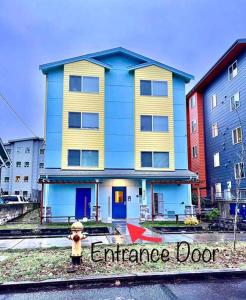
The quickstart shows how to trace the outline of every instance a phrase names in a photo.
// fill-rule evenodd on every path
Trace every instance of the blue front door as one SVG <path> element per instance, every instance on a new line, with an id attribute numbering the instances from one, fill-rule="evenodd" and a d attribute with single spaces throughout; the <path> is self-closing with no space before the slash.
<path id="1" fill-rule="evenodd" d="M 112 218 L 115 219 L 122 219 L 126 218 L 126 187 L 112 187 Z"/>
<path id="2" fill-rule="evenodd" d="M 90 218 L 91 194 L 91 189 L 89 188 L 77 188 L 76 191 L 76 202 L 75 215 L 76 219 L 79 219 L 85 217 Z"/>

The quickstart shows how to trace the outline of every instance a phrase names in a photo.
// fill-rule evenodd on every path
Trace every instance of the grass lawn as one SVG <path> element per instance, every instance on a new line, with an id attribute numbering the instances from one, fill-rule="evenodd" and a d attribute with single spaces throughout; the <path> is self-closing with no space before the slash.
<path id="1" fill-rule="evenodd" d="M 190 225 L 185 225 L 183 221 L 182 223 L 181 221 L 178 223 L 177 223 L 174 221 L 145 221 L 147 222 L 143 222 L 141 225 L 146 228 L 155 227 L 181 227 L 188 226 Z M 192 226 L 190 227 L 194 227 L 196 226 Z"/>
<path id="2" fill-rule="evenodd" d="M 40 209 L 36 209 L 30 212 L 29 212 L 23 216 L 22 216 L 11 222 L 11 221 L 3 225 L 0 225 L 0 230 L 3 229 L 31 229 L 35 230 L 43 228 L 68 228 L 71 226 L 66 222 L 55 222 L 47 224 L 40 225 Z M 86 227 L 111 227 L 112 225 L 111 223 L 107 223 L 101 222 L 96 223 L 95 221 L 87 221 L 89 222 L 85 222 L 82 224 Z"/>
<path id="3" fill-rule="evenodd" d="M 246 268 L 246 243 L 238 242 L 236 252 L 232 253 L 232 243 L 217 244 L 213 243 L 207 244 L 192 244 L 191 249 L 197 248 L 204 250 L 205 248 L 212 249 L 218 248 L 219 250 L 214 261 L 206 263 L 202 262 L 194 263 L 190 258 L 185 262 L 177 262 L 176 256 L 177 244 L 155 244 L 120 246 L 120 249 L 125 248 L 129 250 L 134 249 L 139 251 L 142 247 L 151 250 L 155 248 L 161 251 L 165 248 L 168 249 L 170 258 L 168 262 L 159 261 L 155 263 L 149 262 L 145 258 L 142 263 L 130 262 L 129 260 L 117 262 L 112 262 L 110 255 L 108 261 L 93 262 L 91 258 L 91 247 L 84 247 L 83 252 L 83 264 L 79 266 L 75 273 L 68 273 L 67 270 L 70 266 L 70 259 L 71 249 L 65 248 L 42 249 L 30 250 L 9 250 L 0 252 L 0 258 L 5 258 L 0 263 L 0 282 L 32 280 L 41 280 L 57 278 L 71 278 L 77 276 L 104 274 L 116 274 L 141 272 L 176 271 L 183 271 L 204 269 L 239 268 Z M 104 251 L 106 247 L 116 251 L 116 246 L 99 246 L 94 250 L 98 250 L 97 259 L 104 257 Z M 186 251 L 183 248 L 182 255 L 185 255 Z"/>

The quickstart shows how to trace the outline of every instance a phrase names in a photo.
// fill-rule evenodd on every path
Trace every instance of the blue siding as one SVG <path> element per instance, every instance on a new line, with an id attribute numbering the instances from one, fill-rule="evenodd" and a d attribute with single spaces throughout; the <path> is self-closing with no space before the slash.
<path id="1" fill-rule="evenodd" d="M 226 66 L 223 72 L 208 86 L 203 95 L 204 105 L 205 134 L 206 156 L 206 165 L 208 192 L 215 183 L 222 183 L 222 192 L 226 187 L 227 181 L 232 181 L 232 189 L 235 189 L 234 168 L 234 163 L 240 162 L 238 155 L 240 152 L 241 144 L 233 145 L 232 142 L 232 129 L 241 126 L 236 111 L 230 111 L 230 97 L 236 92 L 240 91 L 240 107 L 237 109 L 242 122 L 244 135 L 243 139 L 245 142 L 246 128 L 246 121 L 245 117 L 246 113 L 246 87 L 245 83 L 246 73 L 246 53 L 237 58 L 238 66 L 238 75 L 230 81 L 228 79 L 228 66 Z M 213 154 L 220 151 L 220 167 L 214 168 L 213 159 Z M 219 135 L 212 139 L 212 124 L 216 122 L 218 123 L 219 131 Z M 211 107 L 211 98 L 213 94 L 217 94 L 217 106 L 213 110 Z M 241 183 L 241 187 L 246 187 L 246 181 L 244 178 Z"/>
<path id="2" fill-rule="evenodd" d="M 63 68 L 57 68 L 49 72 L 47 76 L 47 91 L 46 124 L 46 143 L 45 166 L 47 168 L 61 168 L 61 161 L 62 139 L 62 122 L 63 100 Z"/>
<path id="3" fill-rule="evenodd" d="M 128 72 L 128 67 L 138 63 L 138 60 L 120 54 L 101 57 L 100 60 L 108 64 L 113 68 L 106 72 L 105 79 L 105 168 L 134 168 L 134 78 L 133 72 Z"/>
<path id="4" fill-rule="evenodd" d="M 173 75 L 173 90 L 174 112 L 174 139 L 175 161 L 175 169 L 188 169 L 187 143 L 186 126 L 186 114 L 185 81 L 181 78 Z"/>

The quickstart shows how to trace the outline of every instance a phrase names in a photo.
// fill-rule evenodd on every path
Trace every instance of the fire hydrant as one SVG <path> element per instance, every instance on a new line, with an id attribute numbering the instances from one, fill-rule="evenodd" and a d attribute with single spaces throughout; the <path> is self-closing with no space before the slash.
<path id="1" fill-rule="evenodd" d="M 85 239 L 87 237 L 87 233 L 83 233 L 84 227 L 82 223 L 78 221 L 76 222 L 74 222 L 71 227 L 71 235 L 68 236 L 69 239 L 72 240 L 72 254 L 71 256 L 73 265 L 80 265 L 81 263 L 82 250 L 81 245 L 81 240 Z"/>

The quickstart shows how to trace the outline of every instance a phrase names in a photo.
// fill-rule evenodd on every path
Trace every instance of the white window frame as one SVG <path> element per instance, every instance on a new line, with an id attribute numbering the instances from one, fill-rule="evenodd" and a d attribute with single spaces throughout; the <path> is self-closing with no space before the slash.
<path id="1" fill-rule="evenodd" d="M 191 125 L 191 131 L 192 133 L 196 133 L 197 131 L 197 120 L 195 119 L 196 120 L 192 120 Z M 193 126 L 194 122 L 196 126 L 195 125 L 195 129 L 193 132 Z"/>
<path id="2" fill-rule="evenodd" d="M 233 111 L 239 108 L 240 106 L 240 92 L 239 91 L 235 93 L 230 97 L 230 111 Z M 239 105 L 235 108 L 232 107 L 232 98 L 236 99 L 235 98 L 235 95 L 238 94 L 238 101 Z"/>
<path id="3" fill-rule="evenodd" d="M 215 194 L 216 198 L 222 198 L 222 187 L 220 182 L 216 183 L 215 184 Z M 219 191 L 217 191 L 217 187 L 219 187 Z"/>
<path id="4" fill-rule="evenodd" d="M 214 153 L 213 157 L 214 159 L 214 167 L 220 167 L 220 154 L 221 153 L 218 152 Z M 217 163 L 216 164 L 216 159 L 218 159 Z"/>
<path id="5" fill-rule="evenodd" d="M 242 143 L 243 138 L 243 134 L 241 126 L 238 127 L 232 130 L 232 144 L 235 145 L 241 143 Z M 238 140 L 239 135 L 238 134 L 238 129 L 241 129 L 241 141 Z M 234 131 L 236 131 L 236 142 L 234 139 Z"/>
<path id="6" fill-rule="evenodd" d="M 191 109 L 196 107 L 197 101 L 196 97 L 194 94 L 190 99 L 190 107 Z"/>
<path id="7" fill-rule="evenodd" d="M 219 134 L 219 132 L 218 123 L 216 122 L 212 124 L 212 137 L 214 138 L 218 136 Z M 216 125 L 216 130 L 214 130 L 214 128 Z M 216 133 L 218 134 L 215 134 Z"/>
<path id="8" fill-rule="evenodd" d="M 235 60 L 228 68 L 228 80 L 230 81 L 238 75 L 238 67 L 237 60 Z M 237 70 L 235 75 L 232 77 L 230 75 L 230 68 L 232 68 L 232 67 L 236 62 L 236 70 Z M 232 73 L 233 75 L 233 72 Z"/>
<path id="9" fill-rule="evenodd" d="M 213 110 L 216 106 L 217 108 L 217 95 L 215 94 L 213 94 L 211 98 L 211 107 Z M 215 99 L 215 103 L 214 101 Z"/>
<path id="10" fill-rule="evenodd" d="M 245 171 L 244 162 L 238 162 L 240 163 L 235 163 L 234 166 L 234 175 L 235 179 L 244 179 L 245 177 Z M 242 177 L 237 177 L 236 174 L 237 174 L 236 170 L 236 166 L 239 165 L 239 167 L 242 163 L 243 167 L 243 172 L 244 176 Z"/>
<path id="11" fill-rule="evenodd" d="M 197 145 L 196 145 L 192 147 L 192 158 L 198 158 L 198 149 Z M 195 150 L 196 148 L 196 152 Z M 195 154 L 197 155 L 194 155 Z"/>

